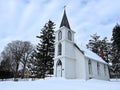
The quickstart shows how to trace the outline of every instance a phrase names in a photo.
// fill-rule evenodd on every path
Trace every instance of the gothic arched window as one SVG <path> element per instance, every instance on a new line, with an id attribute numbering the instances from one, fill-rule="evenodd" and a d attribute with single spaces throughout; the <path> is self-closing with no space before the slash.
<path id="1" fill-rule="evenodd" d="M 63 32 L 59 31 L 58 36 L 58 40 L 61 40 L 62 38 L 62 33 Z"/>
<path id="2" fill-rule="evenodd" d="M 92 74 L 92 64 L 90 59 L 88 62 L 89 74 Z"/>
<path id="3" fill-rule="evenodd" d="M 62 53 L 62 44 L 60 42 L 58 45 L 58 55 L 61 55 Z"/>
<path id="4" fill-rule="evenodd" d="M 68 31 L 68 40 L 72 40 L 72 35 L 70 31 Z"/>

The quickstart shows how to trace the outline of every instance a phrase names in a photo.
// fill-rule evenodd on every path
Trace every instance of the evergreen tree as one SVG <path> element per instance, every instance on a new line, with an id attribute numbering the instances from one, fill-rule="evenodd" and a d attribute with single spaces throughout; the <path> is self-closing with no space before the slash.
<path id="1" fill-rule="evenodd" d="M 116 76 L 118 72 L 120 75 L 120 25 L 118 24 L 113 28 L 112 37 L 112 47 L 113 45 L 112 52 L 112 57 L 113 55 L 112 59 L 113 69 L 116 74 Z"/>
<path id="2" fill-rule="evenodd" d="M 2 79 L 13 78 L 13 71 L 11 69 L 11 65 L 9 60 L 7 58 L 6 60 L 2 60 L 0 64 L 0 79 Z"/>
<path id="3" fill-rule="evenodd" d="M 103 40 L 100 40 L 100 36 L 96 35 L 98 34 L 94 34 L 90 37 L 92 37 L 92 39 L 88 41 L 90 42 L 86 45 L 88 49 L 89 49 L 98 55 L 104 60 L 108 63 L 109 61 L 110 63 L 111 53 L 111 43 L 109 42 L 108 41 L 106 36 Z"/>
<path id="4" fill-rule="evenodd" d="M 100 50 L 100 55 L 103 59 L 104 60 L 108 63 L 110 62 L 111 56 L 111 52 L 112 46 L 110 41 L 109 43 L 106 36 L 102 41 L 101 39 Z"/>
<path id="5" fill-rule="evenodd" d="M 31 72 L 31 77 L 34 78 L 41 78 L 41 72 L 40 69 L 41 71 L 40 67 L 41 68 L 39 63 L 40 61 L 39 57 L 40 58 L 41 58 L 40 55 L 41 54 L 36 51 L 38 50 L 34 50 L 34 51 L 31 55 L 31 59 L 28 65 L 28 67 Z"/>
<path id="6" fill-rule="evenodd" d="M 89 49 L 95 53 L 99 55 L 100 49 L 99 50 L 100 46 L 100 41 L 99 38 L 101 37 L 96 34 L 93 34 L 91 37 L 92 39 L 88 41 L 90 42 L 86 45 L 88 49 Z"/>
<path id="7" fill-rule="evenodd" d="M 54 28 L 55 24 L 51 21 L 49 20 L 41 30 L 40 35 L 36 37 L 40 39 L 40 42 L 38 44 L 33 56 L 34 60 L 33 58 L 34 61 L 33 62 L 34 66 L 33 64 L 33 69 L 32 69 L 35 76 L 39 78 L 45 78 L 45 75 L 49 74 L 53 74 L 53 67 L 54 63 L 53 65 L 54 50 L 54 42 L 55 38 L 54 31 L 55 26 Z"/>

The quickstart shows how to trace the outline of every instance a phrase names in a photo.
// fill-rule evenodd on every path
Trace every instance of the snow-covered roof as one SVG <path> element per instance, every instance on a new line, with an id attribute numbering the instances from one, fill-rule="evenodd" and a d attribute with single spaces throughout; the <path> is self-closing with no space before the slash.
<path id="1" fill-rule="evenodd" d="M 88 49 L 84 47 L 83 46 L 79 47 L 77 45 L 74 46 L 77 46 L 77 49 L 78 47 L 80 51 L 81 50 L 84 54 L 86 57 L 91 58 L 91 59 L 96 61 L 99 62 L 106 64 L 107 64 L 102 58 L 93 52 Z"/>

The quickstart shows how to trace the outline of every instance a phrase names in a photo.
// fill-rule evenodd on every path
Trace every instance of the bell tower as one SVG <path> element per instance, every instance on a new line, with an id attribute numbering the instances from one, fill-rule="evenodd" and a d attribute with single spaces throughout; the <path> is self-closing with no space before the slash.
<path id="1" fill-rule="evenodd" d="M 55 33 L 55 51 L 54 66 L 54 76 L 57 77 L 71 78 L 75 78 L 75 60 L 74 56 L 75 58 L 74 45 L 74 34 L 75 32 L 71 30 L 68 19 L 67 18 L 66 11 L 64 8 L 64 11 L 62 19 L 59 30 L 58 29 Z"/>

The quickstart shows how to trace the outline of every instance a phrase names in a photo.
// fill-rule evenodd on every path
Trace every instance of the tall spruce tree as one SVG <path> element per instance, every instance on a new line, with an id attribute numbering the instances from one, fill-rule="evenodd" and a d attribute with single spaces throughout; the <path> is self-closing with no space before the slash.
<path id="1" fill-rule="evenodd" d="M 51 21 L 49 19 L 48 23 L 45 24 L 43 28 L 42 28 L 39 36 L 36 37 L 39 39 L 40 39 L 40 41 L 37 46 L 36 50 L 33 56 L 34 56 L 34 59 L 32 60 L 35 60 L 34 64 L 34 68 L 33 72 L 34 71 L 36 76 L 39 78 L 45 78 L 45 76 L 49 74 L 53 74 L 53 68 L 54 62 L 53 64 L 54 60 L 53 62 L 54 52 L 54 48 L 55 36 L 54 32 L 55 26 L 54 28 L 55 24 Z"/>
<path id="2" fill-rule="evenodd" d="M 120 25 L 118 24 L 113 28 L 112 37 L 112 48 L 113 46 L 112 51 L 112 59 L 113 69 L 116 75 L 120 75 Z"/>
<path id="3" fill-rule="evenodd" d="M 108 63 L 112 61 L 110 61 L 111 57 L 111 51 L 112 47 L 111 42 L 108 41 L 107 37 L 105 37 L 102 41 L 101 39 L 100 50 L 100 55 L 103 59 L 104 60 Z"/>
<path id="4" fill-rule="evenodd" d="M 102 42 L 98 39 L 101 37 L 96 34 L 95 34 L 91 35 L 91 37 L 93 39 L 90 39 L 88 44 L 86 45 L 88 49 L 89 49 L 95 53 L 99 55 L 100 49 L 99 51 L 100 46 L 100 42 Z"/>
<path id="5" fill-rule="evenodd" d="M 100 40 L 100 36 L 96 35 L 98 34 L 94 34 L 90 37 L 93 39 L 90 39 L 88 44 L 86 45 L 88 49 L 89 49 L 93 52 L 100 56 L 102 59 L 103 57 L 103 61 L 104 59 L 107 63 L 110 62 L 111 54 L 111 43 L 109 42 L 108 41 L 106 36 L 103 40 Z"/>

